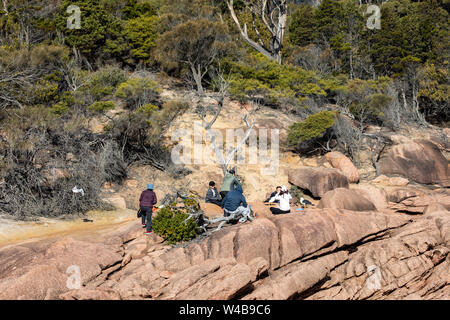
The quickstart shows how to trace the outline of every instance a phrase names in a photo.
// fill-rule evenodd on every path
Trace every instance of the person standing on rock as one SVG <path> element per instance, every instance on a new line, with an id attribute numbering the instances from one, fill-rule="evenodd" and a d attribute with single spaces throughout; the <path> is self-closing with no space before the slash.
<path id="1" fill-rule="evenodd" d="M 238 186 L 242 186 L 236 175 L 234 170 L 229 170 L 231 171 L 227 172 L 223 180 L 221 187 L 220 194 L 223 200 L 227 194 L 229 192 L 233 190 Z"/>
<path id="2" fill-rule="evenodd" d="M 152 234 L 152 225 L 151 221 L 152 217 L 153 207 L 157 202 L 157 198 L 155 193 L 153 184 L 148 184 L 147 189 L 142 192 L 139 200 L 140 202 L 140 209 L 142 216 L 142 226 L 146 228 L 145 234 Z"/>
<path id="3" fill-rule="evenodd" d="M 225 197 L 222 201 L 222 207 L 224 210 L 224 216 L 227 217 L 233 214 L 239 215 L 240 213 L 244 217 L 250 216 L 250 208 L 246 201 L 245 197 L 244 197 L 242 188 L 239 184 L 235 189 L 227 193 Z"/>
<path id="4" fill-rule="evenodd" d="M 207 203 L 213 203 L 219 206 L 221 206 L 221 197 L 218 192 L 217 188 L 215 187 L 215 183 L 214 181 L 210 181 L 208 190 L 206 194 L 205 201 Z"/>
<path id="5" fill-rule="evenodd" d="M 270 199 L 269 202 L 272 203 L 277 200 L 279 200 L 279 208 L 273 207 L 270 208 L 272 214 L 285 214 L 290 213 L 290 201 L 292 197 L 285 186 L 282 186 L 280 194 L 277 194 Z"/>

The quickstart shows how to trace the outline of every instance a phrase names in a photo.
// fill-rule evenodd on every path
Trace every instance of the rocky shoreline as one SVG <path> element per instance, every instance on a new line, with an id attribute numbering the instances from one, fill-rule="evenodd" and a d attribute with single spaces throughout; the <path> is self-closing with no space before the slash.
<path id="1" fill-rule="evenodd" d="M 446 299 L 450 298 L 450 277 L 448 272 L 450 265 L 450 213 L 447 208 L 435 202 L 433 195 L 428 195 L 429 202 L 423 214 L 411 215 L 390 209 L 366 211 L 353 211 L 342 209 L 309 209 L 280 216 L 270 216 L 265 206 L 257 203 L 252 204 L 261 214 L 254 222 L 227 227 L 198 242 L 182 247 L 167 246 L 157 235 L 145 236 L 138 221 L 127 222 L 116 227 L 83 234 L 29 241 L 0 249 L 0 299 Z M 69 290 L 67 269 L 74 265 L 80 267 L 82 284 L 81 289 Z M 378 269 L 379 273 L 371 275 L 370 268 Z M 450 191 L 445 192 L 446 199 L 450 199 Z M 375 285 L 367 285 L 374 280 Z"/>

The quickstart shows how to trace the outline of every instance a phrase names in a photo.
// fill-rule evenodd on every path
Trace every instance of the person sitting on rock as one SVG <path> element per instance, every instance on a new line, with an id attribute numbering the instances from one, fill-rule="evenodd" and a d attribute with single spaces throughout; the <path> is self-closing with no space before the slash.
<path id="1" fill-rule="evenodd" d="M 227 217 L 234 214 L 238 215 L 240 214 L 244 217 L 250 216 L 250 208 L 246 201 L 245 197 L 244 197 L 242 188 L 239 184 L 235 189 L 227 193 L 225 197 L 222 201 L 222 205 L 221 206 L 224 210 L 224 216 Z"/>
<path id="2" fill-rule="evenodd" d="M 139 200 L 140 202 L 140 209 L 142 220 L 142 224 L 143 228 L 147 227 L 146 228 L 145 234 L 152 234 L 152 223 L 151 218 L 152 220 L 153 207 L 157 202 L 157 198 L 155 193 L 153 184 L 148 184 L 147 189 L 142 192 Z"/>
<path id="3" fill-rule="evenodd" d="M 227 172 L 223 180 L 221 187 L 220 194 L 223 200 L 228 192 L 235 189 L 238 185 L 241 186 L 241 184 L 236 175 L 234 170 L 229 170 L 231 171 Z"/>
<path id="4" fill-rule="evenodd" d="M 205 201 L 207 203 L 211 203 L 221 206 L 221 198 L 216 187 L 215 188 L 215 183 L 214 181 L 210 181 L 208 190 L 206 194 Z"/>
<path id="5" fill-rule="evenodd" d="M 263 202 L 265 203 L 269 203 L 270 199 L 280 194 L 282 186 L 281 188 L 281 186 L 277 186 L 275 191 L 271 193 L 271 195 Z M 275 200 L 274 203 L 278 203 L 280 202 L 279 200 Z"/>
<path id="6" fill-rule="evenodd" d="M 308 200 L 303 198 L 304 197 L 301 197 L 300 202 L 303 208 L 307 208 L 309 205 L 314 206 L 316 206 L 313 203 Z"/>
<path id="7" fill-rule="evenodd" d="M 282 186 L 280 194 L 278 194 L 273 197 L 268 201 L 272 204 L 275 200 L 279 200 L 279 208 L 273 207 L 270 208 L 272 214 L 285 214 L 290 213 L 290 201 L 292 197 L 285 186 Z"/>

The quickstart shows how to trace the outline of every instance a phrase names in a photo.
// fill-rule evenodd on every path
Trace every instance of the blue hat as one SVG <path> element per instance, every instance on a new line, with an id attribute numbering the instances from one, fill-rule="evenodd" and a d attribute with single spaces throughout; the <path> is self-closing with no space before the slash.
<path id="1" fill-rule="evenodd" d="M 147 189 L 151 190 L 155 189 L 154 188 L 153 184 L 148 184 L 147 187 Z"/>

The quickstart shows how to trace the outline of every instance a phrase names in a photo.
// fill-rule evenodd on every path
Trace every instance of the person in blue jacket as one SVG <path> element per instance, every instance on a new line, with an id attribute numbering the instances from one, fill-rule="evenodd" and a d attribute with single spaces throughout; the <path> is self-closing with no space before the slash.
<path id="1" fill-rule="evenodd" d="M 245 196 L 244 198 L 242 187 L 239 185 L 237 185 L 234 190 L 228 192 L 225 197 L 222 201 L 221 206 L 224 210 L 224 216 L 227 217 L 233 214 L 241 214 L 245 217 L 250 214 L 250 208 L 246 201 Z"/>

